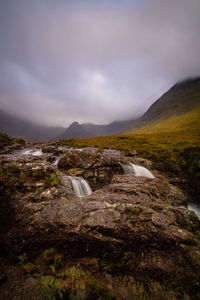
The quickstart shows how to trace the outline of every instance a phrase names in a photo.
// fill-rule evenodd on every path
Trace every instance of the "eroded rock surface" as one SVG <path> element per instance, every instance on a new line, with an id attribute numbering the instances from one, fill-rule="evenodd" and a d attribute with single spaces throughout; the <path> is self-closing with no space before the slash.
<path id="1" fill-rule="evenodd" d="M 15 158 L 7 155 L 1 156 L 0 197 L 0 236 L 1 250 L 12 257 L 16 257 L 25 252 L 33 256 L 41 250 L 53 247 L 60 250 L 66 255 L 82 258 L 87 257 L 99 260 L 111 260 L 114 265 L 114 272 L 123 276 L 132 276 L 139 282 L 146 284 L 152 280 L 159 282 L 172 289 L 184 290 L 188 293 L 198 293 L 199 285 L 200 261 L 199 222 L 195 214 L 184 207 L 179 207 L 187 200 L 182 192 L 173 186 L 157 178 L 136 177 L 132 175 L 122 175 L 121 163 L 127 162 L 120 152 L 107 149 L 100 151 L 94 148 L 84 149 L 82 151 L 67 149 L 59 164 L 60 171 L 45 159 L 53 151 L 52 147 L 41 158 L 32 156 Z M 79 174 L 85 177 L 96 186 L 101 188 L 89 196 L 81 198 L 74 197 L 70 181 L 63 182 L 62 168 L 66 172 Z"/>
<path id="2" fill-rule="evenodd" d="M 68 174 L 74 176 L 81 176 L 85 178 L 90 184 L 93 190 L 101 188 L 106 184 L 110 184 L 113 175 L 118 174 L 124 174 L 120 163 L 126 163 L 126 158 L 122 156 L 121 152 L 116 150 L 109 149 L 105 149 L 100 151 L 96 148 L 82 148 L 84 149 L 68 150 L 67 153 L 60 160 L 58 164 L 58 168 L 65 171 Z"/>

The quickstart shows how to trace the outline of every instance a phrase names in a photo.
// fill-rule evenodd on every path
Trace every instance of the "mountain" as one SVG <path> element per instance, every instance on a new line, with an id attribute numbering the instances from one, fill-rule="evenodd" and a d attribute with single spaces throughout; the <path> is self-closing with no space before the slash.
<path id="1" fill-rule="evenodd" d="M 139 120 L 133 119 L 122 121 L 115 121 L 105 125 L 99 125 L 90 123 L 80 124 L 77 122 L 73 122 L 68 128 L 58 127 L 50 127 L 38 125 L 11 115 L 0 110 L 0 131 L 4 132 L 13 137 L 21 137 L 26 140 L 41 141 L 46 141 L 64 139 L 79 137 L 85 138 L 112 135 L 127 132 L 136 133 L 155 132 L 173 130 L 190 126 L 192 129 L 191 121 L 196 128 L 200 117 L 198 110 L 200 106 L 200 77 L 183 81 L 176 84 L 156 101 L 151 106 Z"/>
<path id="2" fill-rule="evenodd" d="M 143 116 L 141 117 L 140 122 L 145 122 L 154 121 L 160 119 L 166 119 L 171 116 L 182 115 L 187 112 L 195 108 L 200 105 L 200 78 L 195 78 L 197 79 L 192 79 L 181 82 L 176 84 L 156 101 L 155 101 Z"/>
<path id="3" fill-rule="evenodd" d="M 82 137 L 87 138 L 91 136 L 91 133 L 81 125 L 79 123 L 75 121 L 76 122 L 73 122 L 61 135 L 60 134 L 58 138 L 60 139 L 71 138 L 78 137 Z"/>
<path id="4" fill-rule="evenodd" d="M 0 110 L 0 131 L 5 133 L 13 137 L 20 137 L 26 140 L 39 141 L 46 141 L 79 137 L 86 138 L 90 137 L 111 135 L 117 133 L 121 133 L 136 121 L 133 119 L 126 121 L 115 121 L 109 124 L 105 125 L 98 125 L 90 123 L 80 124 L 77 122 L 73 122 L 68 128 L 60 127 L 51 127 L 39 125 L 33 123 L 29 121 L 24 120 L 20 118 L 10 114 L 4 111 Z"/>
<path id="5" fill-rule="evenodd" d="M 39 141 L 47 141 L 51 140 L 60 134 L 65 130 L 65 128 L 59 127 L 49 127 L 35 124 L 17 117 L 5 112 L 0 110 L 0 131 L 4 132 L 13 137 L 20 137 L 26 140 Z"/>
<path id="6" fill-rule="evenodd" d="M 135 133 L 147 133 L 154 132 L 174 130 L 178 130 L 182 128 L 191 127 L 195 126 L 198 127 L 200 116 L 200 78 L 196 78 L 183 81 L 176 84 L 156 101 L 154 102 L 146 112 L 131 129 L 130 132 Z"/>
<path id="7" fill-rule="evenodd" d="M 159 122 L 172 118 L 164 126 L 165 128 L 178 123 L 177 127 L 188 120 L 189 121 L 193 118 L 199 117 L 199 113 L 190 114 L 182 120 L 181 119 L 183 115 L 195 109 L 200 106 L 200 78 L 195 78 L 180 82 L 176 84 L 156 101 L 155 101 L 140 119 L 138 120 L 133 119 L 125 121 L 115 121 L 109 124 L 105 125 L 98 125 L 89 123 L 87 124 L 80 124 L 77 122 L 72 123 L 57 139 L 65 139 L 69 138 L 80 137 L 84 138 L 91 137 L 105 136 L 123 133 L 128 131 L 129 132 L 141 132 L 142 129 L 147 130 L 147 127 L 154 125 Z M 162 124 L 156 127 L 158 131 L 162 129 Z"/>
<path id="8" fill-rule="evenodd" d="M 120 121 L 115 121 L 109 124 L 105 125 L 100 125 L 89 123 L 79 124 L 78 122 L 74 122 L 60 135 L 56 138 L 57 140 L 61 139 L 65 139 L 79 137 L 84 138 L 101 136 L 105 136 L 122 133 L 133 124 L 137 121 L 134 119 L 130 119 L 132 120 Z"/>

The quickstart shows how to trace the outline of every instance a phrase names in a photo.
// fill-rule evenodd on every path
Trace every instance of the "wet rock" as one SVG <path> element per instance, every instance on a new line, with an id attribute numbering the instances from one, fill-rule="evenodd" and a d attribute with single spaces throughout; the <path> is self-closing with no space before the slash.
<path id="1" fill-rule="evenodd" d="M 97 270 L 99 261 L 108 258 L 115 264 L 115 271 L 126 276 L 131 276 L 139 282 L 145 283 L 155 280 L 171 288 L 186 289 L 191 291 L 198 288 L 200 263 L 199 221 L 195 214 L 187 209 L 179 205 L 185 203 L 186 199 L 182 192 L 170 184 L 157 178 L 137 177 L 133 175 L 122 175 L 121 163 L 128 162 L 118 151 L 108 149 L 100 151 L 94 148 L 85 148 L 80 150 L 67 149 L 65 155 L 59 162 L 59 171 L 42 157 L 20 157 L 13 159 L 8 155 L 1 160 L 0 187 L 0 246 L 3 252 L 15 258 L 25 252 L 34 257 L 37 252 L 52 247 L 60 250 L 67 255 L 78 257 L 83 261 L 86 256 L 90 258 L 88 263 L 91 269 Z M 80 175 L 89 179 L 95 187 L 103 187 L 89 196 L 81 198 L 74 197 L 71 182 L 60 170 L 72 175 Z M 35 285 L 32 279 L 26 282 L 24 289 Z M 113 279 L 106 276 L 107 280 L 111 282 Z"/>
<path id="2" fill-rule="evenodd" d="M 124 151 L 124 155 L 128 157 L 135 157 L 137 154 L 137 150 L 133 150 L 131 151 Z"/>
<path id="3" fill-rule="evenodd" d="M 63 175 L 61 175 L 61 183 L 65 188 L 65 190 L 64 190 L 67 196 L 70 197 L 70 196 L 73 197 L 74 195 L 74 194 L 71 181 L 67 176 Z"/>
<path id="4" fill-rule="evenodd" d="M 43 153 L 52 154 L 55 156 L 57 156 L 63 153 L 63 151 L 58 149 L 57 147 L 53 146 L 46 146 L 42 148 Z"/>
<path id="5" fill-rule="evenodd" d="M 183 192 L 178 189 L 174 186 L 163 181 L 158 178 L 152 178 L 138 177 L 131 175 L 115 175 L 112 179 L 112 184 L 111 189 L 114 189 L 116 193 L 119 190 L 120 193 L 122 191 L 133 194 L 139 198 L 146 198 L 151 197 L 151 199 L 160 199 L 166 203 L 175 205 L 179 206 L 185 204 L 186 204 L 187 199 Z M 109 186 L 104 188 L 109 189 Z"/>
<path id="6" fill-rule="evenodd" d="M 120 151 L 109 149 L 105 149 L 100 151 L 96 148 L 85 148 L 83 149 L 71 149 L 67 151 L 66 155 L 61 158 L 58 164 L 58 169 L 65 171 L 68 175 L 75 176 L 82 176 L 88 181 L 92 188 L 94 190 L 98 189 L 111 182 L 111 178 L 112 178 L 114 174 L 124 174 L 120 163 L 126 162 L 126 159 L 122 155 Z"/>
<path id="7" fill-rule="evenodd" d="M 136 158 L 136 157 L 132 159 L 131 162 L 137 165 L 140 165 L 145 167 L 149 169 L 152 169 L 152 162 L 149 160 L 142 158 Z"/>
<path id="8" fill-rule="evenodd" d="M 21 206 L 24 203 L 38 203 L 57 199 L 61 197 L 71 197 L 73 194 L 71 184 L 64 184 L 62 180 L 63 174 L 56 169 L 51 164 L 40 158 L 33 158 L 35 157 L 10 160 L 8 156 L 2 158 L 0 166 L 0 232 L 5 232 L 17 222 L 20 214 Z"/>
<path id="9" fill-rule="evenodd" d="M 189 282 L 192 286 L 198 279 L 198 270 L 200 266 L 200 245 L 197 236 L 199 225 L 198 220 L 193 213 L 184 208 L 179 208 L 172 205 L 172 201 L 179 201 L 180 194 L 175 194 L 171 189 L 170 185 L 163 183 L 158 179 L 152 179 L 127 175 L 118 175 L 113 178 L 113 183 L 95 192 L 91 195 L 80 199 L 73 197 L 66 197 L 59 186 L 46 189 L 39 196 L 35 193 L 23 194 L 14 200 L 11 207 L 12 213 L 15 218 L 15 223 L 5 232 L 1 236 L 1 242 L 6 250 L 16 255 L 24 252 L 33 253 L 39 249 L 52 246 L 61 249 L 67 253 L 82 257 L 87 256 L 103 257 L 108 255 L 113 257 L 117 257 L 120 261 L 125 252 L 134 253 L 135 260 L 124 270 L 139 280 L 148 280 L 149 276 L 155 280 L 166 282 L 170 285 L 181 286 Z"/>

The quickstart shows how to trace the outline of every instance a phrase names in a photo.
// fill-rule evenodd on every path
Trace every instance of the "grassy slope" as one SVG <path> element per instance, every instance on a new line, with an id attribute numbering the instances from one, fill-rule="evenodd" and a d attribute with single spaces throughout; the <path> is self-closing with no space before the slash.
<path id="1" fill-rule="evenodd" d="M 187 131 L 191 132 L 191 134 L 199 131 L 200 129 L 200 109 L 199 107 L 195 109 L 186 113 L 187 114 L 176 116 L 172 116 L 164 120 L 160 120 L 158 121 L 149 123 L 149 124 L 137 129 L 132 130 L 133 133 L 146 133 L 150 134 L 154 133 L 163 132 L 167 133 L 168 132 L 174 132 Z"/>
<path id="2" fill-rule="evenodd" d="M 59 141 L 58 143 L 62 145 L 67 145 L 77 147 L 82 147 L 93 146 L 101 148 L 112 148 L 122 150 L 131 150 L 136 149 L 141 155 L 143 154 L 149 157 L 152 155 L 155 155 L 155 151 L 161 151 L 159 150 L 168 151 L 180 151 L 186 148 L 191 147 L 198 147 L 200 144 L 200 108 L 193 110 L 184 115 L 171 117 L 166 120 L 156 122 L 137 129 L 133 132 L 128 134 L 108 136 L 104 137 L 96 137 L 87 139 L 81 138 L 77 138 Z"/>
<path id="3" fill-rule="evenodd" d="M 93 146 L 101 148 L 112 148 L 122 150 L 131 150 L 136 149 L 139 156 L 152 160 L 155 168 L 173 177 L 179 176 L 185 179 L 184 187 L 195 199 L 199 199 L 200 191 L 200 107 L 184 115 L 171 117 L 165 120 L 137 129 L 136 133 L 92 138 L 87 139 L 79 138 L 59 141 L 57 144 L 62 145 L 66 145 L 76 147 L 82 147 Z"/>

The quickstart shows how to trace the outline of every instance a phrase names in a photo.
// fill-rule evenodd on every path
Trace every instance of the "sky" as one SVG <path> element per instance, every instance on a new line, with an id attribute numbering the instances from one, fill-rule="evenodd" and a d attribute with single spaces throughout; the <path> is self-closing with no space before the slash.
<path id="1" fill-rule="evenodd" d="M 154 101 L 178 81 L 200 75 L 200 0 L 57 0 L 0 0 L 0 109 L 35 122 L 51 126 L 67 126 L 72 122 L 105 124 L 115 120 L 121 120 L 137 117 L 143 114 Z"/>

